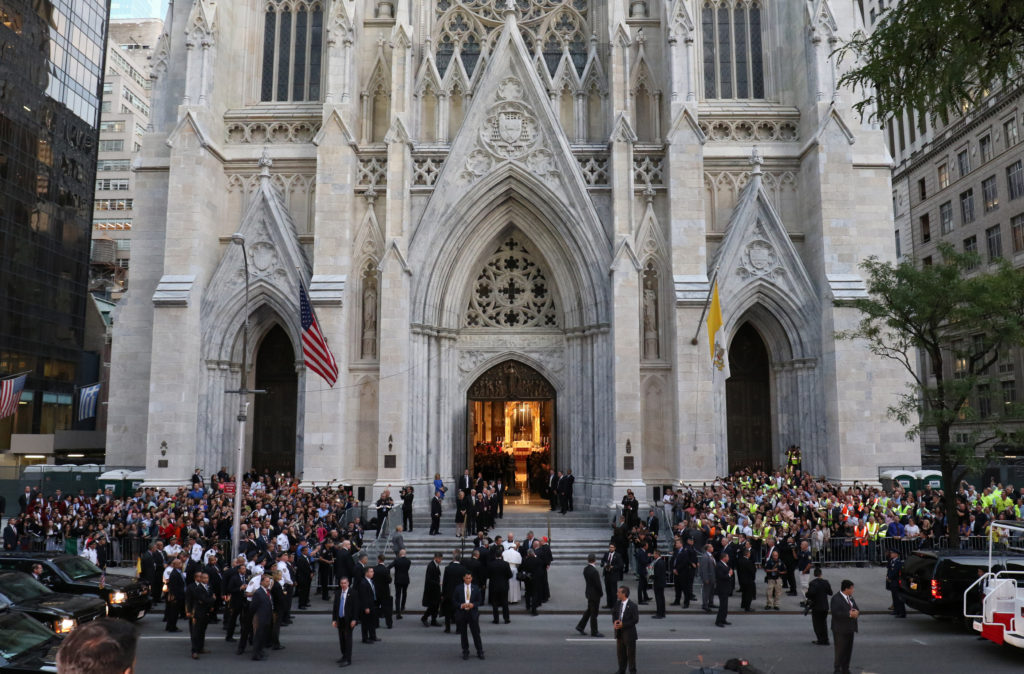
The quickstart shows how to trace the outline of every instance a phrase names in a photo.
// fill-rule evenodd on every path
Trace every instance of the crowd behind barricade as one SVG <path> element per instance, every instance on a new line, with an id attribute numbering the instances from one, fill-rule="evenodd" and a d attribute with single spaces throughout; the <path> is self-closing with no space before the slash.
<path id="1" fill-rule="evenodd" d="M 646 514 L 639 512 L 637 497 L 629 491 L 623 499 L 611 541 L 620 550 L 629 550 L 623 562 L 627 573 L 631 563 L 644 570 L 653 562 L 652 554 L 660 539 L 677 548 L 691 538 L 698 557 L 708 543 L 713 546 L 715 555 L 732 546 L 734 562 L 738 551 L 748 548 L 760 567 L 771 549 L 778 550 L 788 588 L 803 546 L 813 565 L 887 563 L 891 549 L 904 558 L 918 548 L 948 548 L 949 532 L 942 490 L 926 486 L 919 490 L 854 483 L 845 485 L 803 473 L 799 460 L 799 449 L 788 454 L 797 458 L 778 471 L 745 469 L 700 485 L 686 485 L 666 490 L 659 504 L 654 504 Z M 993 520 L 1020 520 L 1024 499 L 1024 488 L 993 483 L 981 489 L 962 481 L 957 491 L 960 549 L 986 549 Z"/>

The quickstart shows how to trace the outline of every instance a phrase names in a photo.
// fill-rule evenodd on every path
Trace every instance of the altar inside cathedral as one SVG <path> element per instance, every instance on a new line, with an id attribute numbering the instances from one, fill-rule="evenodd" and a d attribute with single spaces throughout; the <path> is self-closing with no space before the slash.
<path id="1" fill-rule="evenodd" d="M 509 484 L 527 491 L 540 491 L 551 462 L 551 447 L 554 400 L 476 400 L 470 402 L 472 425 L 473 451 L 473 471 L 483 473 L 486 479 L 495 479 L 500 476 Z"/>

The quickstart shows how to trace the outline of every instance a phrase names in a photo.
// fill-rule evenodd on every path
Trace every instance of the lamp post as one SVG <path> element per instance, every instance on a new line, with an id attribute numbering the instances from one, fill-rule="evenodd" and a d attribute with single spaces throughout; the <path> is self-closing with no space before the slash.
<path id="1" fill-rule="evenodd" d="M 240 543 L 243 461 L 248 402 L 247 397 L 249 393 L 262 393 L 266 391 L 254 390 L 248 390 L 246 381 L 247 373 L 248 340 L 249 330 L 249 289 L 250 285 L 248 261 L 245 246 L 245 237 L 240 233 L 236 233 L 231 236 L 231 243 L 240 245 L 242 252 L 244 268 L 244 323 L 243 330 L 241 368 L 239 390 L 226 392 L 238 394 L 240 402 L 237 418 L 239 425 L 235 477 L 235 492 L 233 512 L 232 549 L 233 560 L 239 553 Z"/>

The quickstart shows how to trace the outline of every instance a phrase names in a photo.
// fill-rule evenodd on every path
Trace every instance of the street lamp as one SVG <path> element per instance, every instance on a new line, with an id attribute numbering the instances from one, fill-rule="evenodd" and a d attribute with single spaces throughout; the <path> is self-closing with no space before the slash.
<path id="1" fill-rule="evenodd" d="M 239 427 L 236 462 L 235 485 L 235 493 L 233 513 L 232 551 L 233 559 L 239 554 L 240 540 L 243 465 L 245 436 L 248 402 L 247 395 L 251 393 L 259 393 L 263 391 L 248 390 L 246 382 L 249 327 L 249 287 L 250 283 L 248 261 L 245 246 L 245 237 L 240 233 L 234 233 L 231 237 L 232 243 L 240 245 L 242 252 L 244 268 L 244 319 L 241 368 L 239 390 L 226 392 L 239 394 L 240 403 L 237 418 Z"/>

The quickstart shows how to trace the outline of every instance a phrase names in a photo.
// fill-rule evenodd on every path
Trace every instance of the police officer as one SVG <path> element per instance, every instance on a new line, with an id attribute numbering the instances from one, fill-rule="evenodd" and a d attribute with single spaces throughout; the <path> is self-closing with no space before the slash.
<path id="1" fill-rule="evenodd" d="M 904 562 L 900 557 L 898 550 L 892 548 L 889 552 L 890 558 L 887 565 L 886 582 L 886 589 L 890 591 L 892 599 L 893 609 L 893 614 L 898 618 L 907 618 L 906 608 L 899 591 L 902 572 Z"/>

